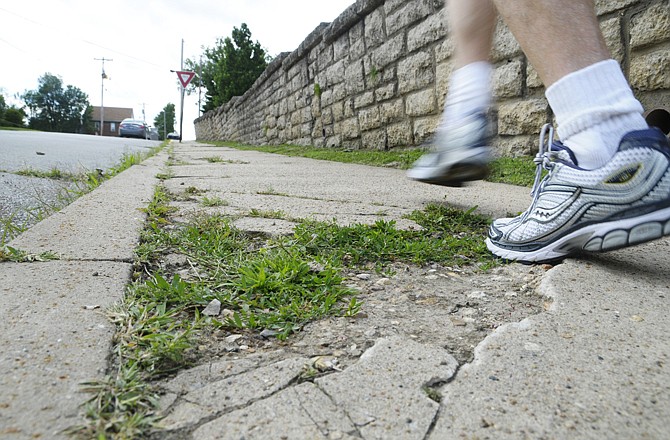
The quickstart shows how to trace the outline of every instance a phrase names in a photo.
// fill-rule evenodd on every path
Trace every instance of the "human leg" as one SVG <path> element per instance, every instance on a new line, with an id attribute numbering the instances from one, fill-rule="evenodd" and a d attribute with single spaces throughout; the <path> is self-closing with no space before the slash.
<path id="1" fill-rule="evenodd" d="M 541 164 L 548 172 L 541 182 L 536 178 L 531 206 L 519 217 L 497 220 L 492 224 L 487 241 L 488 248 L 497 255 L 509 259 L 525 261 L 541 261 L 559 259 L 581 251 L 598 252 L 625 247 L 670 235 L 670 146 L 666 137 L 658 130 L 648 129 L 641 115 L 642 107 L 634 97 L 617 63 L 610 59 L 601 36 L 592 0 L 571 0 L 558 3 L 545 0 L 495 0 L 498 9 L 547 86 L 547 97 L 556 117 L 560 142 L 552 142 L 553 132 L 545 141 L 541 138 L 538 169 Z"/>
<path id="2" fill-rule="evenodd" d="M 428 183 L 451 186 L 459 186 L 465 181 L 481 179 L 487 174 L 489 157 L 487 112 L 491 102 L 491 65 L 488 60 L 496 17 L 495 9 L 491 0 L 449 0 L 447 4 L 449 14 L 449 26 L 455 46 L 454 63 L 454 70 L 449 79 L 449 86 L 444 112 L 434 138 L 434 148 L 419 160 L 407 174 L 410 178 Z"/>
<path id="3" fill-rule="evenodd" d="M 603 39 L 595 12 L 594 0 L 570 0 L 559 2 L 548 0 L 495 0 L 496 7 L 519 42 L 529 60 L 538 72 L 547 89 L 546 96 L 556 117 L 559 137 L 564 144 L 572 149 L 581 167 L 593 169 L 603 165 L 614 155 L 621 139 L 627 132 L 647 128 L 642 115 L 642 106 L 635 98 L 618 64 L 611 57 Z"/>

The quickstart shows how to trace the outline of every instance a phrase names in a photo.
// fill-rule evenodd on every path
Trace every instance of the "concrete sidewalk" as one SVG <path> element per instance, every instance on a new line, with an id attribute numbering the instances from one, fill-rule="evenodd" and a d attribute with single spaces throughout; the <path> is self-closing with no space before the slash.
<path id="1" fill-rule="evenodd" d="M 476 347 L 474 361 L 462 365 L 440 344 L 427 344 L 409 334 L 370 333 L 373 344 L 344 369 L 305 383 L 297 380 L 308 358 L 286 349 L 226 359 L 187 370 L 164 385 L 164 438 L 296 438 L 434 439 L 453 438 L 670 438 L 670 370 L 670 323 L 667 318 L 670 294 L 670 240 L 666 239 L 638 247 L 586 259 L 565 261 L 544 274 L 538 293 L 548 297 L 546 310 L 497 328 Z M 3 352 L 0 356 L 0 435 L 7 438 L 58 438 L 62 429 L 80 422 L 79 406 L 87 396 L 78 391 L 79 383 L 104 377 L 114 329 L 99 312 L 123 296 L 144 216 L 140 209 L 146 207 L 157 181 L 156 174 L 166 171 L 166 152 L 124 172 L 11 242 L 10 246 L 35 254 L 49 250 L 62 256 L 56 262 L 0 263 Z M 430 203 L 447 203 L 467 209 L 477 205 L 479 212 L 496 217 L 525 210 L 529 202 L 528 189 L 482 182 L 460 189 L 436 187 L 407 180 L 403 171 L 217 148 L 188 142 L 175 145 L 167 188 L 176 194 L 191 186 L 230 202 L 217 212 L 239 216 L 236 225 L 243 230 L 284 234 L 293 228 L 290 221 L 249 217 L 249 210 L 282 210 L 288 218 L 311 218 L 349 223 L 373 223 L 382 212 L 385 220 L 396 219 L 399 226 L 411 226 L 403 216 Z M 190 202 L 174 202 L 183 218 L 198 207 Z M 426 386 L 443 396 L 439 404 L 426 393 Z M 431 281 L 436 290 L 451 288 L 439 278 Z M 221 164 L 205 160 L 219 155 Z"/>

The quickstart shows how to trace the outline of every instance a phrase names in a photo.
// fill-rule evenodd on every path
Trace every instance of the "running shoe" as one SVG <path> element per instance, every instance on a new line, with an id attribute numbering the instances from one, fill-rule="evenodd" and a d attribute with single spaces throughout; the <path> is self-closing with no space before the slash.
<path id="1" fill-rule="evenodd" d="M 491 135 L 489 119 L 485 113 L 476 113 L 465 119 L 464 123 L 457 127 L 446 128 L 443 124 L 437 128 L 433 141 L 434 145 L 432 150 L 418 159 L 407 173 L 408 178 L 426 183 L 447 186 L 461 186 L 464 182 L 482 179 L 489 175 L 490 148 L 489 143 Z"/>
<path id="2" fill-rule="evenodd" d="M 536 158 L 537 172 L 531 195 L 533 199 L 527 211 L 517 217 L 498 219 L 491 225 L 486 242 L 488 249 L 496 255 L 505 259 L 532 262 L 552 261 L 583 252 L 603 252 L 647 242 L 670 234 L 670 146 L 667 138 L 660 130 L 653 128 L 631 132 L 624 136 L 616 153 L 606 165 L 594 170 L 580 169 L 571 150 L 559 142 L 553 142 L 553 129 L 548 125 L 542 129 L 539 152 Z M 546 175 L 541 179 L 542 170 L 546 170 Z"/>

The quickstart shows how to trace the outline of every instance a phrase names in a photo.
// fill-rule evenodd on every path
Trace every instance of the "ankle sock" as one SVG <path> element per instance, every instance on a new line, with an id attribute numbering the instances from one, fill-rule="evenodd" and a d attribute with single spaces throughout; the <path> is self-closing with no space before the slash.
<path id="1" fill-rule="evenodd" d="M 492 66 L 489 62 L 481 61 L 469 64 L 454 71 L 449 78 L 449 87 L 445 104 L 444 112 L 442 118 L 442 124 L 449 125 L 457 124 L 475 112 L 488 109 L 491 103 L 492 97 L 491 77 L 492 71 Z"/>
<path id="2" fill-rule="evenodd" d="M 648 128 L 642 114 L 643 108 L 634 95 L 616 60 L 605 60 L 567 75 L 550 86 L 546 91 L 546 96 L 556 118 L 559 139 L 573 151 L 580 167 L 587 169 L 594 169 L 602 166 L 608 162 L 616 152 L 623 136 L 628 132 Z"/>

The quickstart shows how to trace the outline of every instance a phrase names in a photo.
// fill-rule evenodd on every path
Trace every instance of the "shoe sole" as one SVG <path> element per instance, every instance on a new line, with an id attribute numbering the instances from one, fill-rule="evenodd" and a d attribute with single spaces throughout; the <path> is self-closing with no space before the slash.
<path id="1" fill-rule="evenodd" d="M 500 258 L 522 262 L 534 263 L 560 260 L 580 252 L 599 253 L 628 247 L 652 241 L 670 235 L 670 206 L 638 217 L 588 225 L 566 235 L 542 248 L 529 252 L 521 252 L 496 246 L 488 237 L 486 241 L 487 248 Z"/>
<path id="2" fill-rule="evenodd" d="M 435 185 L 453 187 L 460 187 L 465 182 L 485 179 L 490 173 L 489 167 L 478 164 L 459 163 L 451 167 L 447 174 L 434 178 L 421 178 L 409 177 L 421 182 Z"/>

